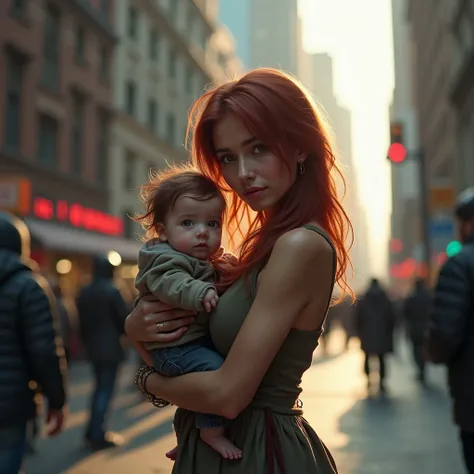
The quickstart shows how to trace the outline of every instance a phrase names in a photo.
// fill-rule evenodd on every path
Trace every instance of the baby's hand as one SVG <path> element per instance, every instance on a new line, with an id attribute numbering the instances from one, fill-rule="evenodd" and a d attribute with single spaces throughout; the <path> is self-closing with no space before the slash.
<path id="1" fill-rule="evenodd" d="M 215 289 L 209 289 L 204 296 L 203 301 L 204 309 L 208 312 L 209 312 L 214 308 L 218 305 L 217 304 L 219 298 L 217 293 Z"/>

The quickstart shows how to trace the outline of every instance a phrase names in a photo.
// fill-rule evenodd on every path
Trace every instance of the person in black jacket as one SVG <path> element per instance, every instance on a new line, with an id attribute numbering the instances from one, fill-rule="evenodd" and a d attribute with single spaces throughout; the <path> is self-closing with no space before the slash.
<path id="1" fill-rule="evenodd" d="M 50 425 L 49 435 L 54 435 L 60 432 L 63 426 L 65 413 L 65 376 L 66 364 L 55 328 L 54 313 L 54 298 L 45 280 L 38 275 L 29 259 L 30 246 L 28 229 L 22 221 L 11 215 L 0 212 L 0 407 L 0 474 L 16 474 L 20 469 L 26 446 L 27 428 L 28 422 L 35 418 L 37 408 L 34 400 L 35 390 L 39 390 L 46 399 L 47 411 L 47 420 Z"/>
<path id="2" fill-rule="evenodd" d="M 459 196 L 455 211 L 460 239 L 463 244 L 461 252 L 448 259 L 441 268 L 435 290 L 433 305 L 429 320 L 426 341 L 426 357 L 435 363 L 448 365 L 448 380 L 453 403 L 454 421 L 459 427 L 465 463 L 470 474 L 474 474 L 474 308 L 474 188 L 469 188 Z"/>
<path id="3" fill-rule="evenodd" d="M 356 306 L 356 324 L 357 330 L 361 343 L 361 348 L 365 355 L 364 370 L 367 377 L 367 387 L 371 388 L 371 379 L 372 365 L 371 363 L 374 358 L 378 359 L 379 385 L 379 389 L 384 394 L 386 390 L 385 382 L 386 374 L 386 354 L 393 352 L 393 337 L 395 316 L 393 304 L 382 287 L 377 278 L 372 278 L 368 291 L 361 297 Z"/>
<path id="4" fill-rule="evenodd" d="M 423 384 L 425 380 L 425 360 L 423 352 L 423 342 L 425 330 L 428 319 L 432 301 L 431 293 L 426 287 L 424 280 L 419 277 L 415 282 L 414 288 L 403 303 L 402 310 L 403 318 L 405 322 L 407 330 L 407 335 L 412 345 L 413 357 L 418 370 L 418 380 Z"/>
<path id="5" fill-rule="evenodd" d="M 92 282 L 82 289 L 77 300 L 77 308 L 82 339 L 87 356 L 92 366 L 95 378 L 95 389 L 92 396 L 89 421 L 85 435 L 86 441 L 93 450 L 97 450 L 116 446 L 124 442 L 118 434 L 105 431 L 104 427 L 106 415 L 112 398 L 119 367 L 124 358 L 124 350 L 121 343 L 121 336 L 125 334 L 124 325 L 129 309 L 120 292 L 113 282 L 114 266 L 104 257 L 96 257 L 95 262 L 95 274 Z"/>

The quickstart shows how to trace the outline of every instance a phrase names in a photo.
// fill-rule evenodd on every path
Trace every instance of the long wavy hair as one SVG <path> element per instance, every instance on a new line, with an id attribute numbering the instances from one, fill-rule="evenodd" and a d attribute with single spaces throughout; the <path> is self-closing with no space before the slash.
<path id="1" fill-rule="evenodd" d="M 338 178 L 345 192 L 345 180 L 336 163 L 329 135 L 310 95 L 298 81 L 284 72 L 267 68 L 251 70 L 241 78 L 226 83 L 204 93 L 191 107 L 186 141 L 191 144 L 191 154 L 194 165 L 222 189 L 229 203 L 227 227 L 231 245 L 241 242 L 238 248 L 239 261 L 225 277 L 226 284 L 230 285 L 239 277 L 248 275 L 250 270 L 265 264 L 277 239 L 286 232 L 313 221 L 318 223 L 327 233 L 335 246 L 337 257 L 336 282 L 342 291 L 341 300 L 348 292 L 353 298 L 353 293 L 347 281 L 347 270 L 351 265 L 349 250 L 353 240 L 353 227 L 338 197 Z M 266 146 L 290 167 L 297 167 L 295 152 L 301 152 L 307 155 L 304 174 L 298 176 L 286 194 L 271 213 L 255 212 L 230 189 L 223 177 L 220 164 L 214 152 L 213 135 L 214 126 L 227 114 L 231 114 L 243 122 L 251 134 L 264 142 Z"/>

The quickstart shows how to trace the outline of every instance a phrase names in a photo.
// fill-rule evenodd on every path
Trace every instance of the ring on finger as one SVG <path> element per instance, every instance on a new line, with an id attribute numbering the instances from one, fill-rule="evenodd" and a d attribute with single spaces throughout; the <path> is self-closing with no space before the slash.
<path id="1" fill-rule="evenodd" d="M 165 325 L 163 324 L 165 323 L 157 323 L 157 326 L 156 324 L 158 332 L 161 332 L 163 330 Z"/>

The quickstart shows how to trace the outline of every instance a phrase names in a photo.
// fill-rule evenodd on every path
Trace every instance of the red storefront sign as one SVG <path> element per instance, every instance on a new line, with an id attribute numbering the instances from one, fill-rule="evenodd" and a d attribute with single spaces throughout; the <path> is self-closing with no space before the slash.
<path id="1" fill-rule="evenodd" d="M 70 203 L 64 200 L 53 201 L 43 197 L 36 197 L 33 202 L 33 213 L 36 218 L 48 221 L 55 221 L 59 223 L 66 223 L 76 228 L 81 228 L 88 231 L 95 232 L 111 236 L 121 236 L 123 233 L 123 222 L 121 218 L 93 209 L 85 207 L 77 203 Z"/>

